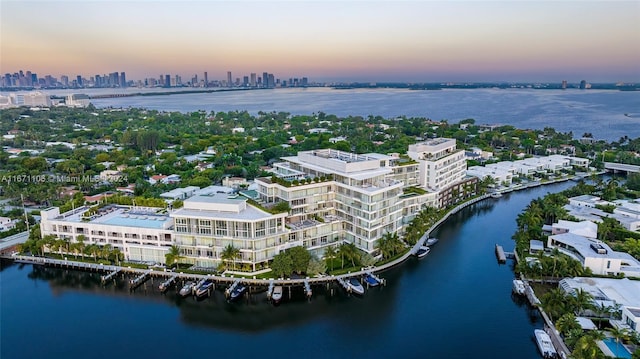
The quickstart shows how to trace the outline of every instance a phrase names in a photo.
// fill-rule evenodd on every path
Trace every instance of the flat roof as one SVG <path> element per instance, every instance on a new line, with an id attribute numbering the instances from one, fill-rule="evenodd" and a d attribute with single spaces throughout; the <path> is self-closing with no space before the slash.
<path id="1" fill-rule="evenodd" d="M 575 288 L 576 286 L 586 290 L 590 288 L 599 290 L 603 294 L 609 299 L 624 306 L 629 307 L 640 308 L 640 281 L 630 280 L 627 278 L 618 279 L 614 278 L 580 277 L 576 277 L 567 279 L 570 281 L 563 280 Z"/>
<path id="2" fill-rule="evenodd" d="M 592 240 L 586 237 L 568 232 L 568 233 L 548 236 L 552 239 L 571 246 L 580 253 L 583 257 L 619 259 L 625 260 L 635 264 L 635 266 L 640 266 L 640 264 L 634 257 L 627 253 L 614 251 L 604 242 Z M 606 254 L 599 254 L 590 247 L 591 244 L 598 244 L 608 251 Z"/>
<path id="3" fill-rule="evenodd" d="M 218 220 L 252 221 L 268 219 L 275 216 L 271 214 L 258 209 L 248 204 L 245 209 L 239 212 L 230 212 L 210 210 L 202 210 L 181 208 L 172 212 L 170 217 L 185 217 L 205 219 Z"/>
<path id="4" fill-rule="evenodd" d="M 167 229 L 173 225 L 173 221 L 168 215 L 156 213 L 158 209 L 150 209 L 134 208 L 115 206 L 110 206 L 105 213 L 94 218 L 89 221 L 83 221 L 82 215 L 86 211 L 80 211 L 66 217 L 52 219 L 56 221 L 98 224 L 118 226 L 133 227 L 161 229 Z"/>

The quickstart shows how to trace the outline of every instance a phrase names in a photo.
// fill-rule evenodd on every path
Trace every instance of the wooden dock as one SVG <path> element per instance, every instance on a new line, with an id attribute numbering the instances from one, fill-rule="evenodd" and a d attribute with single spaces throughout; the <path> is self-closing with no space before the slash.
<path id="1" fill-rule="evenodd" d="M 499 263 L 506 263 L 506 260 L 507 258 L 503 249 L 501 245 L 496 244 L 495 247 L 495 252 Z"/>

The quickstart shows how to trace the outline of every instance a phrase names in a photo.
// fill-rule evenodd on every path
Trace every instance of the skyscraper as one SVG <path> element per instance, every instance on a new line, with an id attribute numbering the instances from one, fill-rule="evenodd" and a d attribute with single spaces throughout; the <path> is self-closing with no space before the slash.
<path id="1" fill-rule="evenodd" d="M 123 88 L 127 87 L 126 79 L 125 74 L 125 72 L 121 72 L 120 75 L 120 87 Z"/>
<path id="2" fill-rule="evenodd" d="M 263 72 L 262 81 L 262 86 L 264 87 L 268 87 L 268 74 L 267 72 Z"/>
<path id="3" fill-rule="evenodd" d="M 585 89 L 586 87 L 586 80 L 582 80 L 580 83 L 579 88 L 581 89 Z"/>
<path id="4" fill-rule="evenodd" d="M 204 72 L 204 87 L 208 87 L 208 76 L 207 72 Z"/>
<path id="5" fill-rule="evenodd" d="M 228 87 L 232 87 L 233 83 L 232 82 L 232 75 L 231 71 L 228 71 L 227 74 L 227 85 Z"/>
<path id="6" fill-rule="evenodd" d="M 81 86 L 83 85 L 82 80 L 82 79 L 81 75 L 77 75 L 77 86 Z"/>
<path id="7" fill-rule="evenodd" d="M 257 83 L 256 82 L 256 73 L 251 73 L 250 76 L 251 77 L 250 82 L 251 87 L 256 87 Z"/>
<path id="8" fill-rule="evenodd" d="M 164 87 L 171 87 L 171 82 L 170 75 L 165 75 Z"/>
<path id="9" fill-rule="evenodd" d="M 562 89 L 566 89 L 567 87 L 567 80 L 563 80 L 562 83 L 561 87 Z"/>

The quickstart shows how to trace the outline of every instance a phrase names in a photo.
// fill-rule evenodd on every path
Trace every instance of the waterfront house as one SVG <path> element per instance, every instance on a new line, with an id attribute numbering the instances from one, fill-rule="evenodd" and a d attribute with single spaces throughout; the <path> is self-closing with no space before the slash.
<path id="1" fill-rule="evenodd" d="M 605 243 L 598 240 L 569 232 L 555 235 L 549 235 L 547 245 L 548 248 L 557 248 L 563 253 L 580 262 L 584 268 L 589 268 L 594 274 L 601 275 L 616 275 L 623 274 L 627 276 L 640 277 L 640 262 L 628 253 L 618 252 L 613 250 Z"/>
<path id="2" fill-rule="evenodd" d="M 619 311 L 620 319 L 613 319 L 609 321 L 616 327 L 622 329 L 628 329 L 640 334 L 640 281 L 629 280 L 628 278 L 616 279 L 618 278 L 575 277 L 573 278 L 565 278 L 560 281 L 559 286 L 564 292 L 574 295 L 580 289 L 590 294 L 593 298 L 593 304 L 597 307 L 604 308 L 608 308 L 612 311 Z"/>

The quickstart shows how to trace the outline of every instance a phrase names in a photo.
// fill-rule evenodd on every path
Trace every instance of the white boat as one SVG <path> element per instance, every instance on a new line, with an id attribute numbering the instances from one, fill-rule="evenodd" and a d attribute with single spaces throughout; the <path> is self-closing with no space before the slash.
<path id="1" fill-rule="evenodd" d="M 523 281 L 518 279 L 514 279 L 512 288 L 513 292 L 519 295 L 524 295 L 525 293 L 525 286 Z"/>
<path id="2" fill-rule="evenodd" d="M 427 239 L 425 243 L 426 246 L 430 246 L 436 244 L 439 240 L 440 239 L 433 237 L 431 237 Z"/>
<path id="3" fill-rule="evenodd" d="M 416 256 L 420 259 L 424 258 L 430 251 L 430 247 L 425 246 L 421 246 L 416 253 Z"/>
<path id="4" fill-rule="evenodd" d="M 192 281 L 187 281 L 189 282 L 186 282 L 179 292 L 179 294 L 183 297 L 185 297 L 192 294 L 193 290 L 193 289 L 196 285 L 196 283 Z"/>
<path id="5" fill-rule="evenodd" d="M 278 303 L 281 301 L 283 294 L 283 287 L 281 286 L 275 286 L 273 289 L 271 296 L 273 302 L 277 304 Z"/>
<path id="6" fill-rule="evenodd" d="M 498 198 L 502 197 L 502 194 L 499 192 L 494 192 L 490 194 L 490 197 L 493 198 Z"/>
<path id="7" fill-rule="evenodd" d="M 197 287 L 195 293 L 197 297 L 201 298 L 209 295 L 210 294 L 214 284 L 212 280 L 210 279 L 206 279 Z"/>
<path id="8" fill-rule="evenodd" d="M 536 340 L 537 345 L 541 353 L 544 358 L 557 358 L 557 353 L 553 345 L 549 336 L 544 330 L 540 329 L 536 329 L 534 332 Z"/>
<path id="9" fill-rule="evenodd" d="M 351 277 L 347 282 L 352 292 L 359 295 L 363 295 L 365 290 L 364 289 L 364 288 L 358 279 Z"/>

